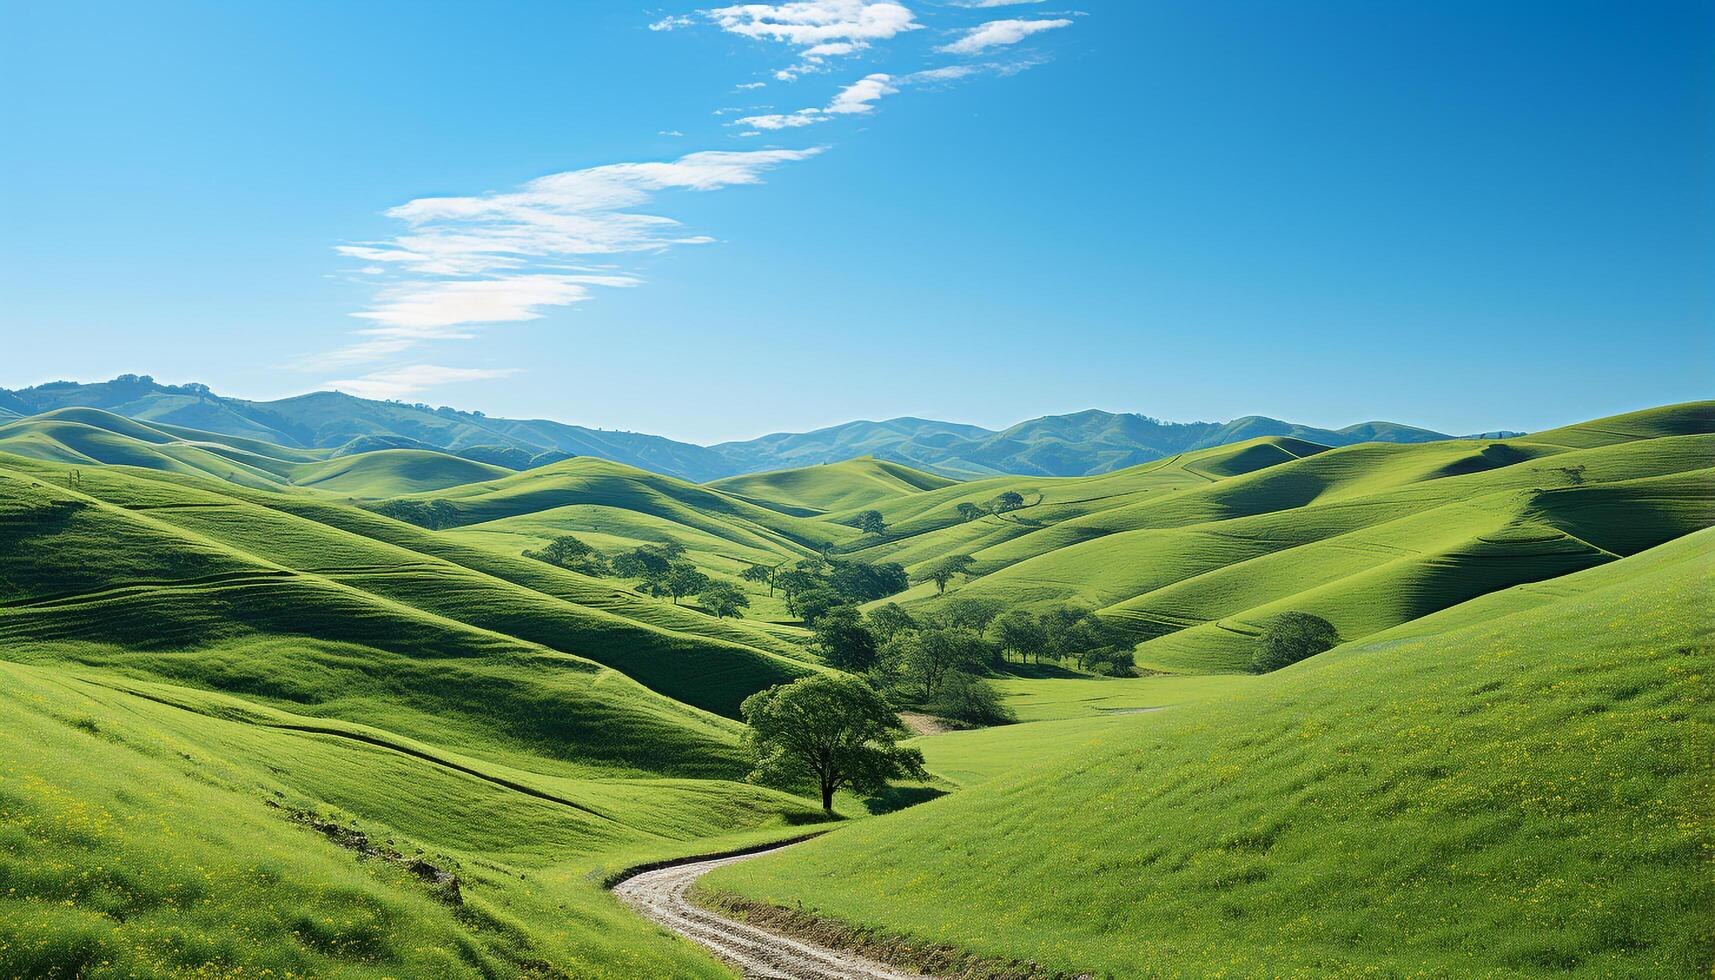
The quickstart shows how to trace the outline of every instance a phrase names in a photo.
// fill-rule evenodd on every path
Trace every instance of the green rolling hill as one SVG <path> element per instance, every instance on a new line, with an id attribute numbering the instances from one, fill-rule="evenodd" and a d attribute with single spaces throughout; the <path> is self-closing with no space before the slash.
<path id="1" fill-rule="evenodd" d="M 739 783 L 746 767 L 732 714 L 743 695 L 812 668 L 738 640 L 772 641 L 728 622 L 726 639 L 625 617 L 625 601 L 586 605 L 575 600 L 615 591 L 560 570 L 436 540 L 433 534 L 316 497 L 259 491 L 156 469 L 85 467 L 0 455 L 0 741 L 0 963 L 27 976 L 222 972 L 366 975 L 539 974 L 574 976 L 721 975 L 714 965 L 621 912 L 587 876 L 633 861 L 784 834 L 815 814 L 802 800 Z"/>
<path id="2" fill-rule="evenodd" d="M 805 516 L 865 508 L 877 503 L 955 485 L 957 481 L 868 456 L 836 463 L 733 477 L 708 483 L 711 488 L 785 512 Z"/>
<path id="3" fill-rule="evenodd" d="M 259 440 L 300 449 L 330 449 L 346 453 L 384 448 L 436 450 L 519 470 L 585 454 L 692 481 L 846 461 L 868 455 L 952 476 L 971 477 L 1006 474 L 1074 476 L 1108 472 L 1176 454 L 1262 437 L 1287 437 L 1338 447 L 1366 441 L 1419 442 L 1451 438 L 1441 433 L 1393 422 L 1368 422 L 1332 430 L 1253 415 L 1227 422 L 1168 423 L 1139 414 L 1092 410 L 1028 420 L 998 432 L 973 425 L 904 417 L 880 422 L 856 421 L 804 433 L 781 433 L 705 447 L 651 435 L 590 428 L 546 420 L 512 420 L 442 407 L 366 399 L 326 391 L 265 402 L 223 397 L 201 384 L 161 385 L 148 376 L 127 375 L 102 383 L 55 382 L 15 391 L 0 390 L 0 407 L 24 416 L 73 407 L 96 408 L 158 426 L 171 425 Z"/>
<path id="4" fill-rule="evenodd" d="M 1708 530 L 1541 585 L 1504 590 L 1310 660 L 1188 709 L 1057 723 L 1034 741 L 1027 726 L 976 733 L 938 759 L 935 738 L 922 740 L 932 765 L 978 766 L 964 789 L 940 801 L 854 826 L 783 854 L 717 871 L 703 886 L 1003 959 L 1029 959 L 1051 970 L 1112 976 L 1405 973 L 1506 975 L 1575 970 L 1597 975 L 1691 976 L 1709 970 L 1715 883 L 1707 859 L 1715 844 L 1709 747 L 1715 739 L 1715 625 L 1709 616 L 1715 533 Z"/>
<path id="5" fill-rule="evenodd" d="M 512 475 L 513 470 L 432 450 L 388 449 L 350 453 L 339 450 L 301 450 L 247 438 L 164 424 L 147 424 L 95 408 L 64 408 L 0 424 L 0 452 L 73 464 L 130 466 L 190 475 L 202 475 L 253 488 L 305 487 L 344 497 L 384 497 L 449 487 Z"/>
<path id="6" fill-rule="evenodd" d="M 858 558 L 889 559 L 917 568 L 947 553 L 973 555 L 977 575 L 951 593 L 1017 605 L 1074 602 L 1097 610 L 1137 638 L 1139 665 L 1173 671 L 1245 670 L 1260 624 L 1279 612 L 1299 609 L 1325 617 L 1352 640 L 1495 590 L 1610 561 L 1715 523 L 1715 423 L 1708 404 L 1697 402 L 1510 440 L 1363 445 L 1317 452 L 1267 442 L 1221 447 L 1100 478 L 980 481 L 877 506 L 893 524 L 886 541 L 851 552 Z M 1016 512 L 961 521 L 956 505 L 1014 488 L 1028 503 Z M 933 587 L 919 585 L 905 600 L 934 604 Z"/>
<path id="7" fill-rule="evenodd" d="M 957 596 L 1031 609 L 1080 604 L 1127 631 L 1149 676 L 1115 679 L 1045 675 L 994 679 L 1022 724 L 918 739 L 950 797 L 719 876 L 719 886 L 991 955 L 1098 973 L 1153 962 L 1164 972 L 1259 972 L 1396 970 L 1673 972 L 1695 958 L 1690 910 L 1710 900 L 1704 825 L 1645 818 L 1707 810 L 1708 676 L 1685 665 L 1709 654 L 1709 526 L 1715 523 L 1715 403 L 1696 402 L 1509 438 L 1325 444 L 1291 432 L 1263 432 L 1088 476 L 1008 475 L 958 481 L 874 456 L 698 483 L 593 456 L 499 465 L 388 434 L 318 447 L 69 405 L 0 422 L 0 965 L 26 975 L 208 973 L 347 975 L 722 976 L 722 967 L 625 913 L 596 883 L 616 867 L 794 835 L 820 811 L 811 801 L 747 785 L 737 706 L 749 693 L 825 668 L 779 601 L 739 572 L 820 555 L 921 568 L 955 553 L 976 561 L 942 596 L 922 583 L 889 600 L 926 612 Z M 748 619 L 725 619 L 522 555 L 565 533 L 610 552 L 673 541 L 702 569 L 751 593 Z M 1262 624 L 1289 609 L 1329 618 L 1346 645 L 1275 675 L 1245 675 Z M 433 529 L 385 516 L 433 506 Z M 888 526 L 876 536 L 851 525 L 873 508 Z M 1657 919 L 1637 913 L 1646 894 L 1670 895 Z M 1592 880 L 1604 898 L 1587 909 L 1572 893 Z M 1007 491 L 1023 506 L 972 515 Z M 1416 859 L 1380 852 L 1381 840 L 1407 842 Z M 1604 825 L 1630 835 L 1593 845 Z"/>

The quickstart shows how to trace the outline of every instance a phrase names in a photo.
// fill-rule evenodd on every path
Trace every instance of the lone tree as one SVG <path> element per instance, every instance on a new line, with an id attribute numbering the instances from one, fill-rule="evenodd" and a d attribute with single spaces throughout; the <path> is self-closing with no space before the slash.
<path id="1" fill-rule="evenodd" d="M 713 581 L 699 592 L 698 598 L 709 612 L 719 619 L 729 616 L 741 619 L 743 610 L 749 607 L 750 601 L 747 595 L 737 587 L 727 582 Z"/>
<path id="2" fill-rule="evenodd" d="M 661 590 L 670 596 L 675 606 L 681 597 L 699 593 L 710 585 L 710 578 L 687 562 L 675 562 L 668 569 L 665 575 L 660 578 Z"/>
<path id="3" fill-rule="evenodd" d="M 933 581 L 937 586 L 938 594 L 944 594 L 946 586 L 956 574 L 968 574 L 970 568 L 974 563 L 972 556 L 955 554 L 944 557 L 927 567 L 920 575 L 921 581 Z"/>
<path id="4" fill-rule="evenodd" d="M 1253 659 L 1253 670 L 1258 673 L 1265 673 L 1282 668 L 1337 646 L 1341 641 L 1336 629 L 1326 620 L 1311 614 L 1299 612 L 1286 612 L 1276 617 L 1263 631 L 1259 639 L 1259 648 Z"/>
<path id="5" fill-rule="evenodd" d="M 824 810 L 832 816 L 834 793 L 844 786 L 861 793 L 879 792 L 891 778 L 927 779 L 921 751 L 898 746 L 898 737 L 907 733 L 896 712 L 867 684 L 856 678 L 814 675 L 753 694 L 740 707 L 748 728 L 744 738 L 755 762 L 750 781 L 788 789 L 813 781 L 819 788 Z"/>
<path id="6" fill-rule="evenodd" d="M 880 535 L 884 533 L 887 526 L 881 513 L 877 510 L 866 510 L 857 516 L 855 526 L 865 534 Z"/>
<path id="7" fill-rule="evenodd" d="M 522 552 L 524 556 L 546 563 L 592 575 L 606 574 L 611 570 L 602 555 L 589 545 L 573 535 L 562 535 L 555 538 L 540 550 Z"/>
<path id="8" fill-rule="evenodd" d="M 991 505 L 993 512 L 998 513 L 1008 512 L 1022 508 L 1025 502 L 1023 496 L 1015 491 L 1006 491 L 993 498 Z"/>
<path id="9" fill-rule="evenodd" d="M 774 568 L 761 565 L 748 565 L 739 576 L 746 581 L 756 583 L 767 583 L 770 597 L 773 595 L 774 583 Z"/>
<path id="10" fill-rule="evenodd" d="M 985 516 L 988 512 L 974 503 L 963 502 L 957 505 L 956 511 L 963 522 L 967 522 Z"/>

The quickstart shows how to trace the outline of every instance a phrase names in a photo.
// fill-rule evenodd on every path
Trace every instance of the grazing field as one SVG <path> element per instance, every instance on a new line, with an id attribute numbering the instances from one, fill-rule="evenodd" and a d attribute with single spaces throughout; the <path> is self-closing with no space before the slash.
<path id="1" fill-rule="evenodd" d="M 720 976 L 722 968 L 634 919 L 590 878 L 632 863 L 791 834 L 821 814 L 810 802 L 740 782 L 748 767 L 731 714 L 742 696 L 811 668 L 734 640 L 676 631 L 558 597 L 572 573 L 480 551 L 460 565 L 461 546 L 339 503 L 255 491 L 152 469 L 87 468 L 0 456 L 0 881 L 0 963 L 23 976 L 194 974 Z"/>
<path id="2" fill-rule="evenodd" d="M 827 838 L 715 874 L 716 886 L 991 955 L 1095 972 L 1484 972 L 1585 967 L 1606 972 L 1682 972 L 1710 942 L 1692 914 L 1710 903 L 1710 566 L 1715 497 L 1715 415 L 1707 403 L 1652 410 L 1520 438 L 1326 446 L 1283 432 L 1217 444 L 1089 477 L 997 476 L 963 482 L 870 458 L 698 484 L 594 457 L 526 460 L 473 443 L 449 453 L 356 432 L 332 450 L 258 432 L 226 435 L 76 406 L 0 422 L 0 969 L 21 975 L 722 976 L 724 967 L 634 918 L 599 887 L 624 866 L 792 837 L 824 819 L 816 801 L 751 785 L 739 706 L 749 694 L 831 667 L 761 567 L 900 563 L 913 584 L 884 599 L 920 616 L 980 598 L 997 610 L 1091 609 L 1131 641 L 1143 676 L 1095 677 L 1058 665 L 1009 662 L 985 681 L 1019 723 L 914 738 L 936 779 L 837 805 L 855 823 Z M 641 548 L 673 554 L 750 599 L 742 616 L 715 617 L 695 592 L 669 600 L 607 566 L 550 564 L 541 550 L 568 534 L 611 559 Z M 1269 676 L 1248 674 L 1261 626 L 1285 610 L 1325 616 L 1345 645 Z M 923 571 L 959 554 L 973 561 L 940 592 Z M 311 404 L 327 432 L 343 432 L 332 402 Z M 210 412 L 187 393 L 169 416 Z"/>
<path id="3" fill-rule="evenodd" d="M 879 502 L 955 485 L 957 481 L 872 457 L 860 457 L 836 463 L 727 478 L 708 484 L 711 488 L 785 512 L 806 516 L 864 508 Z"/>
<path id="4" fill-rule="evenodd" d="M 1715 571 L 1715 532 L 1706 531 L 1562 580 L 1560 596 L 1503 594 L 1471 603 L 1430 635 L 1352 644 L 1191 707 L 1104 720 L 1033 767 L 980 780 L 946 798 L 710 875 L 707 886 L 994 956 L 1028 958 L 1054 969 L 1122 975 L 1297 972 L 1476 973 L 1581 969 L 1596 974 L 1697 976 L 1711 969 L 1715 779 L 1709 748 L 1715 738 L 1715 628 L 1708 611 Z M 999 752 L 1016 752 L 1025 727 L 994 730 Z"/>

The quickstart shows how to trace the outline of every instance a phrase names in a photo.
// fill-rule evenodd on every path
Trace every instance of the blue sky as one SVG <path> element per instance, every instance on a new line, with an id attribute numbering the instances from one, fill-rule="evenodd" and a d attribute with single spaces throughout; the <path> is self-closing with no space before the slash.
<path id="1" fill-rule="evenodd" d="M 711 441 L 905 414 L 995 425 L 1089 406 L 1188 421 L 1261 413 L 1329 426 L 1383 417 L 1453 431 L 1537 427 L 1709 394 L 1715 353 L 1715 6 L 1700 2 L 1084 2 L 810 0 L 770 8 L 618 3 L 9 3 L 0 51 L 0 387 L 137 372 L 255 398 L 324 388 Z"/>

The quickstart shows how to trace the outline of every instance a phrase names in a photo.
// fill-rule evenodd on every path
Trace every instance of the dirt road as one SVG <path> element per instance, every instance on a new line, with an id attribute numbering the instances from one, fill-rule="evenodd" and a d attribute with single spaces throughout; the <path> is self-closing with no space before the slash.
<path id="1" fill-rule="evenodd" d="M 909 973 L 859 955 L 798 940 L 725 917 L 693 904 L 686 895 L 691 885 L 704 874 L 716 868 L 780 850 L 776 848 L 751 854 L 701 861 L 645 872 L 623 881 L 613 889 L 615 894 L 640 914 L 707 947 L 722 958 L 738 966 L 748 977 L 784 980 L 927 980 L 919 974 Z"/>

